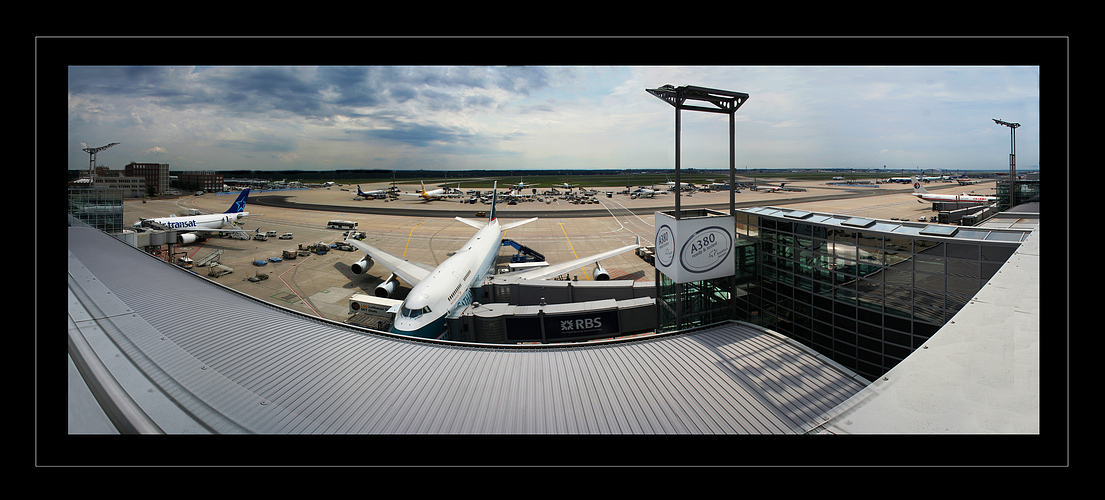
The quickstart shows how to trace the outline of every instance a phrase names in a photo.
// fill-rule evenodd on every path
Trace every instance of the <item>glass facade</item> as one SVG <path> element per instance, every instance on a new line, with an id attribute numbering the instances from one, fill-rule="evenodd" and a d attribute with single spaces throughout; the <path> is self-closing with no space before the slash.
<path id="1" fill-rule="evenodd" d="M 658 317 L 658 331 L 665 332 L 689 329 L 726 321 L 733 317 L 732 303 L 730 299 L 730 291 L 734 289 L 732 276 L 677 284 L 663 273 L 657 270 L 657 277 L 659 296 L 657 311 Z"/>
<path id="2" fill-rule="evenodd" d="M 111 234 L 120 233 L 123 229 L 123 191 L 116 189 L 68 189 L 68 214 L 91 226 Z"/>
<path id="3" fill-rule="evenodd" d="M 927 340 L 971 299 L 1013 253 L 1029 231 L 985 229 L 877 220 L 773 208 L 740 209 L 735 215 L 737 245 L 749 250 L 738 254 L 735 317 L 777 331 L 802 342 L 869 379 L 878 378 Z"/>

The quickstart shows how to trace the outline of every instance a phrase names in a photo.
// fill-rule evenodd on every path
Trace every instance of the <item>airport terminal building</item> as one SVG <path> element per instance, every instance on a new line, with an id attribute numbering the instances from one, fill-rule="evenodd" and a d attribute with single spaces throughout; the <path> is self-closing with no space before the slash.
<path id="1" fill-rule="evenodd" d="M 735 269 L 735 319 L 747 321 L 796 339 L 870 380 L 877 379 L 914 351 L 952 319 L 981 290 L 1038 225 L 1038 204 L 1006 212 L 982 225 L 973 227 L 874 219 L 773 207 L 759 207 L 734 210 L 737 258 Z"/>

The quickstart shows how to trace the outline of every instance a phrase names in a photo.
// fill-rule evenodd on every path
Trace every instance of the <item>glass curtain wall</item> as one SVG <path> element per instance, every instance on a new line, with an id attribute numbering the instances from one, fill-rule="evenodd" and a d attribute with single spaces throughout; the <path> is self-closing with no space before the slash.
<path id="1" fill-rule="evenodd" d="M 741 213 L 736 221 L 739 246 L 752 242 L 755 251 L 744 256 L 754 262 L 755 278 L 736 281 L 736 317 L 780 332 L 806 344 L 870 379 L 880 376 L 922 344 L 966 304 L 1015 250 L 1016 246 L 926 237 L 920 234 L 921 228 L 909 228 L 878 221 L 862 229 Z M 742 260 L 738 252 L 738 277 L 742 275 Z"/>
<path id="2" fill-rule="evenodd" d="M 105 232 L 115 234 L 123 231 L 123 191 L 116 189 L 68 189 L 68 213 L 74 217 L 89 225 Z"/>

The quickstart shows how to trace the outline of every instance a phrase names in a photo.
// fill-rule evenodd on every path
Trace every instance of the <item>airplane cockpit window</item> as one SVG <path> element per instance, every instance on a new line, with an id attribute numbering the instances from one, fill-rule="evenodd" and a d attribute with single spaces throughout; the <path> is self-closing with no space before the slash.
<path id="1" fill-rule="evenodd" d="M 401 315 L 406 318 L 410 318 L 412 319 L 420 317 L 423 314 L 427 314 L 431 312 L 430 306 L 426 306 L 419 309 L 406 308 L 405 306 L 401 308 Z"/>

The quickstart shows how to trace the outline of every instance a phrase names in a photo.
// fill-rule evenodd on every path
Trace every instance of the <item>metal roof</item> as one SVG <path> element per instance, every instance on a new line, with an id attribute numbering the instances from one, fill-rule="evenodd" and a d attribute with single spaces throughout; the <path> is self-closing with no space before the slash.
<path id="1" fill-rule="evenodd" d="M 963 226 L 877 219 L 825 213 L 815 213 L 806 211 L 775 207 L 753 207 L 736 209 L 748 214 L 772 217 L 784 217 L 801 220 L 804 222 L 848 227 L 894 234 L 921 235 L 960 240 L 979 240 L 1005 242 L 1022 242 L 1038 224 L 1038 219 L 1035 224 L 1019 225 L 1001 225 L 985 224 L 978 226 Z"/>
<path id="2" fill-rule="evenodd" d="M 425 341 L 380 333 L 313 317 L 262 302 L 154 258 L 93 228 L 68 228 L 69 354 L 94 392 L 113 400 L 106 413 L 130 415 L 132 432 L 319 434 L 333 433 L 428 434 L 793 434 L 811 432 L 826 421 L 829 410 L 863 389 L 868 382 L 813 351 L 763 328 L 736 322 L 702 330 L 628 341 L 551 346 L 497 346 Z"/>

